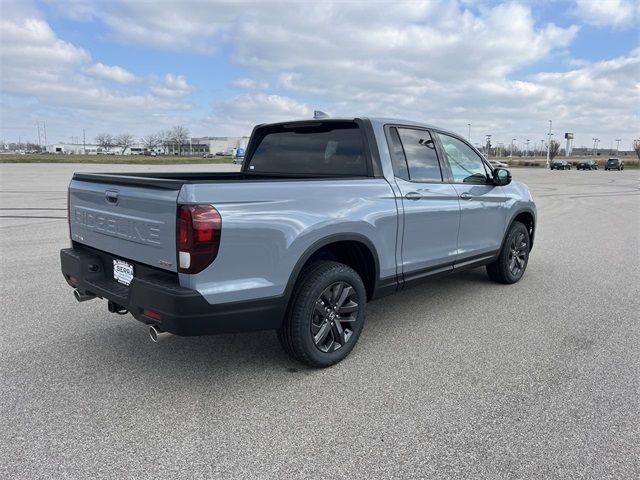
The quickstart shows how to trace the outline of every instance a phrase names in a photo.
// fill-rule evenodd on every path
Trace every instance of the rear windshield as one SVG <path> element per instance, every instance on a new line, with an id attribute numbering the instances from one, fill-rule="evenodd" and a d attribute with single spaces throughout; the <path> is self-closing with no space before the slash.
<path id="1" fill-rule="evenodd" d="M 297 175 L 367 176 L 366 159 L 362 134 L 358 126 L 352 122 L 337 122 L 313 123 L 307 124 L 280 125 L 266 128 L 263 132 L 258 131 L 258 145 L 251 157 L 246 168 L 252 173 L 273 173 Z"/>
<path id="2" fill-rule="evenodd" d="M 619 160 L 617 159 L 609 159 L 608 162 L 610 164 L 617 164 Z"/>

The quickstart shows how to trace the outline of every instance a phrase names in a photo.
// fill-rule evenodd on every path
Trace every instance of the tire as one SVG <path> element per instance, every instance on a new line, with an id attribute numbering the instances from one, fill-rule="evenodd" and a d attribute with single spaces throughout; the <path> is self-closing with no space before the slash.
<path id="1" fill-rule="evenodd" d="M 525 225 L 519 222 L 514 222 L 511 226 L 506 236 L 497 260 L 486 267 L 489 278 L 494 281 L 505 284 L 512 284 L 518 282 L 522 277 L 527 267 L 530 249 L 530 240 L 529 233 Z M 514 257 L 514 248 L 516 252 Z"/>
<path id="2" fill-rule="evenodd" d="M 362 280 L 356 271 L 346 265 L 331 261 L 319 261 L 305 268 L 297 281 L 286 316 L 281 327 L 278 331 L 278 338 L 285 351 L 295 359 L 311 367 L 324 368 L 337 363 L 347 357 L 356 344 L 364 325 L 366 304 L 366 291 Z M 342 299 L 342 308 L 337 307 Z"/>

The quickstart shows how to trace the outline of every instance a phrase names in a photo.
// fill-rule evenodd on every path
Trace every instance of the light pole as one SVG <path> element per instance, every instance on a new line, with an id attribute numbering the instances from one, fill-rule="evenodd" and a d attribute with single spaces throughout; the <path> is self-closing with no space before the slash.
<path id="1" fill-rule="evenodd" d="M 530 140 L 528 139 L 526 139 L 526 142 L 525 157 L 528 156 L 528 151 Z"/>
<path id="2" fill-rule="evenodd" d="M 511 142 L 511 146 L 510 157 L 513 157 L 514 146 L 514 142 L 518 139 L 514 138 L 513 138 Z"/>
<path id="3" fill-rule="evenodd" d="M 490 134 L 486 134 L 486 154 L 487 160 L 490 156 L 490 149 L 491 145 L 490 140 L 492 135 Z"/>
<path id="4" fill-rule="evenodd" d="M 596 137 L 593 137 L 592 140 L 594 141 L 593 154 L 595 157 L 597 154 L 597 146 L 600 139 Z"/>
<path id="5" fill-rule="evenodd" d="M 553 134 L 551 130 L 552 130 L 552 120 L 549 120 L 549 131 L 547 135 L 548 135 L 547 153 L 546 160 L 546 168 L 548 169 L 550 166 L 550 148 L 551 138 Z"/>
<path id="6" fill-rule="evenodd" d="M 468 123 L 468 140 L 471 144 L 471 123 Z"/>
<path id="7" fill-rule="evenodd" d="M 616 139 L 617 144 L 616 149 L 616 157 L 619 153 L 619 144 L 622 139 L 620 138 L 618 139 Z"/>

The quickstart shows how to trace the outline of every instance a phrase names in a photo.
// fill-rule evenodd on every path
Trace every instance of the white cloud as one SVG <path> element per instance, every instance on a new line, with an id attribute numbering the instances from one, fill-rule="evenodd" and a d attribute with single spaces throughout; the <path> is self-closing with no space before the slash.
<path id="1" fill-rule="evenodd" d="M 128 129 L 137 133 L 141 125 L 148 125 L 147 117 L 157 112 L 177 111 L 186 109 L 190 106 L 179 99 L 160 96 L 149 89 L 144 91 L 113 88 L 102 80 L 127 82 L 136 78 L 133 74 L 119 67 L 91 63 L 91 56 L 87 51 L 59 38 L 46 21 L 36 17 L 14 17 L 0 19 L 0 64 L 2 68 L 2 80 L 0 91 L 3 97 L 2 114 L 2 132 L 23 132 L 27 135 L 32 134 L 34 121 L 48 119 L 49 138 L 68 137 L 67 132 L 85 127 L 90 131 L 95 126 L 96 130 L 111 128 L 115 130 Z M 166 88 L 183 92 L 189 88 L 184 77 L 167 75 L 164 84 Z"/>
<path id="2" fill-rule="evenodd" d="M 232 135 L 248 134 L 256 123 L 266 123 L 282 121 L 289 119 L 309 118 L 314 111 L 309 105 L 286 96 L 262 93 L 245 93 L 217 103 L 213 105 L 213 115 L 203 121 L 199 128 L 209 132 L 213 131 L 217 134 Z"/>
<path id="3" fill-rule="evenodd" d="M 85 69 L 85 72 L 91 75 L 115 82 L 125 84 L 139 81 L 139 78 L 125 69 L 119 66 L 113 66 L 105 65 L 99 62 Z"/>
<path id="4" fill-rule="evenodd" d="M 162 82 L 156 83 L 150 87 L 151 92 L 160 97 L 169 98 L 177 98 L 190 94 L 192 89 L 188 83 L 186 77 L 182 75 L 166 74 Z"/>
<path id="5" fill-rule="evenodd" d="M 576 14 L 587 22 L 595 25 L 617 27 L 629 27 L 638 25 L 637 21 L 640 16 L 640 3 L 636 0 L 576 0 Z"/>
<path id="6" fill-rule="evenodd" d="M 467 2 L 443 1 L 402 1 L 390 3 L 350 2 L 314 2 L 244 3 L 164 0 L 161 8 L 151 8 L 145 3 L 123 0 L 97 3 L 75 0 L 68 13 L 65 6 L 59 12 L 103 22 L 117 41 L 166 50 L 204 54 L 202 62 L 231 60 L 232 67 L 246 70 L 248 76 L 230 81 L 231 86 L 246 93 L 215 102 L 212 115 L 199 121 L 179 116 L 174 110 L 185 106 L 184 97 L 199 99 L 184 75 L 151 76 L 144 93 L 109 89 L 94 78 L 78 75 L 78 66 L 88 66 L 88 53 L 64 42 L 57 48 L 69 58 L 58 63 L 71 74 L 60 81 L 71 89 L 87 86 L 80 96 L 103 97 L 115 105 L 142 105 L 138 107 L 122 107 L 116 112 L 110 104 L 98 115 L 126 116 L 130 110 L 154 111 L 156 118 L 191 120 L 204 134 L 247 133 L 252 124 L 311 115 L 314 108 L 342 115 L 380 115 L 412 118 L 466 132 L 468 122 L 472 123 L 472 138 L 477 141 L 486 133 L 492 133 L 498 142 L 517 137 L 542 139 L 549 117 L 558 129 L 575 130 L 577 145 L 582 135 L 633 136 L 637 120 L 630 100 L 638 98 L 637 52 L 606 62 L 595 63 L 565 57 L 580 27 L 539 23 L 530 5 L 509 2 L 501 4 L 485 2 L 467 9 Z M 563 60 L 570 71 L 523 76 L 519 73 L 554 58 Z M 582 4 L 584 17 L 622 26 L 629 24 L 615 11 L 588 16 L 594 6 Z M 42 74 L 55 77 L 55 66 L 46 63 Z M 69 93 L 52 102 L 75 104 Z M 61 41 L 50 31 L 46 45 Z M 629 2 L 620 2 L 624 12 Z M 616 98 L 607 104 L 606 97 Z"/>
<path id="7" fill-rule="evenodd" d="M 240 89 L 251 90 L 263 90 L 268 88 L 269 86 L 268 82 L 255 80 L 256 79 L 244 78 L 240 78 L 232 81 L 232 86 Z"/>

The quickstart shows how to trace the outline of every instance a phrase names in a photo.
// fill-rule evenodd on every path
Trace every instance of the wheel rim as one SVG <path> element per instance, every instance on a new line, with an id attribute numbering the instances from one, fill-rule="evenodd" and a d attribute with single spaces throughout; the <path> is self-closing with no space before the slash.
<path id="1" fill-rule="evenodd" d="M 516 277 L 522 274 L 526 264 L 526 259 L 528 248 L 524 232 L 519 232 L 513 238 L 510 245 L 509 260 L 509 270 L 512 275 Z"/>
<path id="2" fill-rule="evenodd" d="M 311 333 L 314 344 L 320 351 L 327 353 L 335 351 L 347 344 L 352 336 L 358 317 L 359 310 L 358 297 L 355 290 L 350 284 L 341 281 L 332 284 L 323 291 L 315 303 L 311 323 Z"/>

